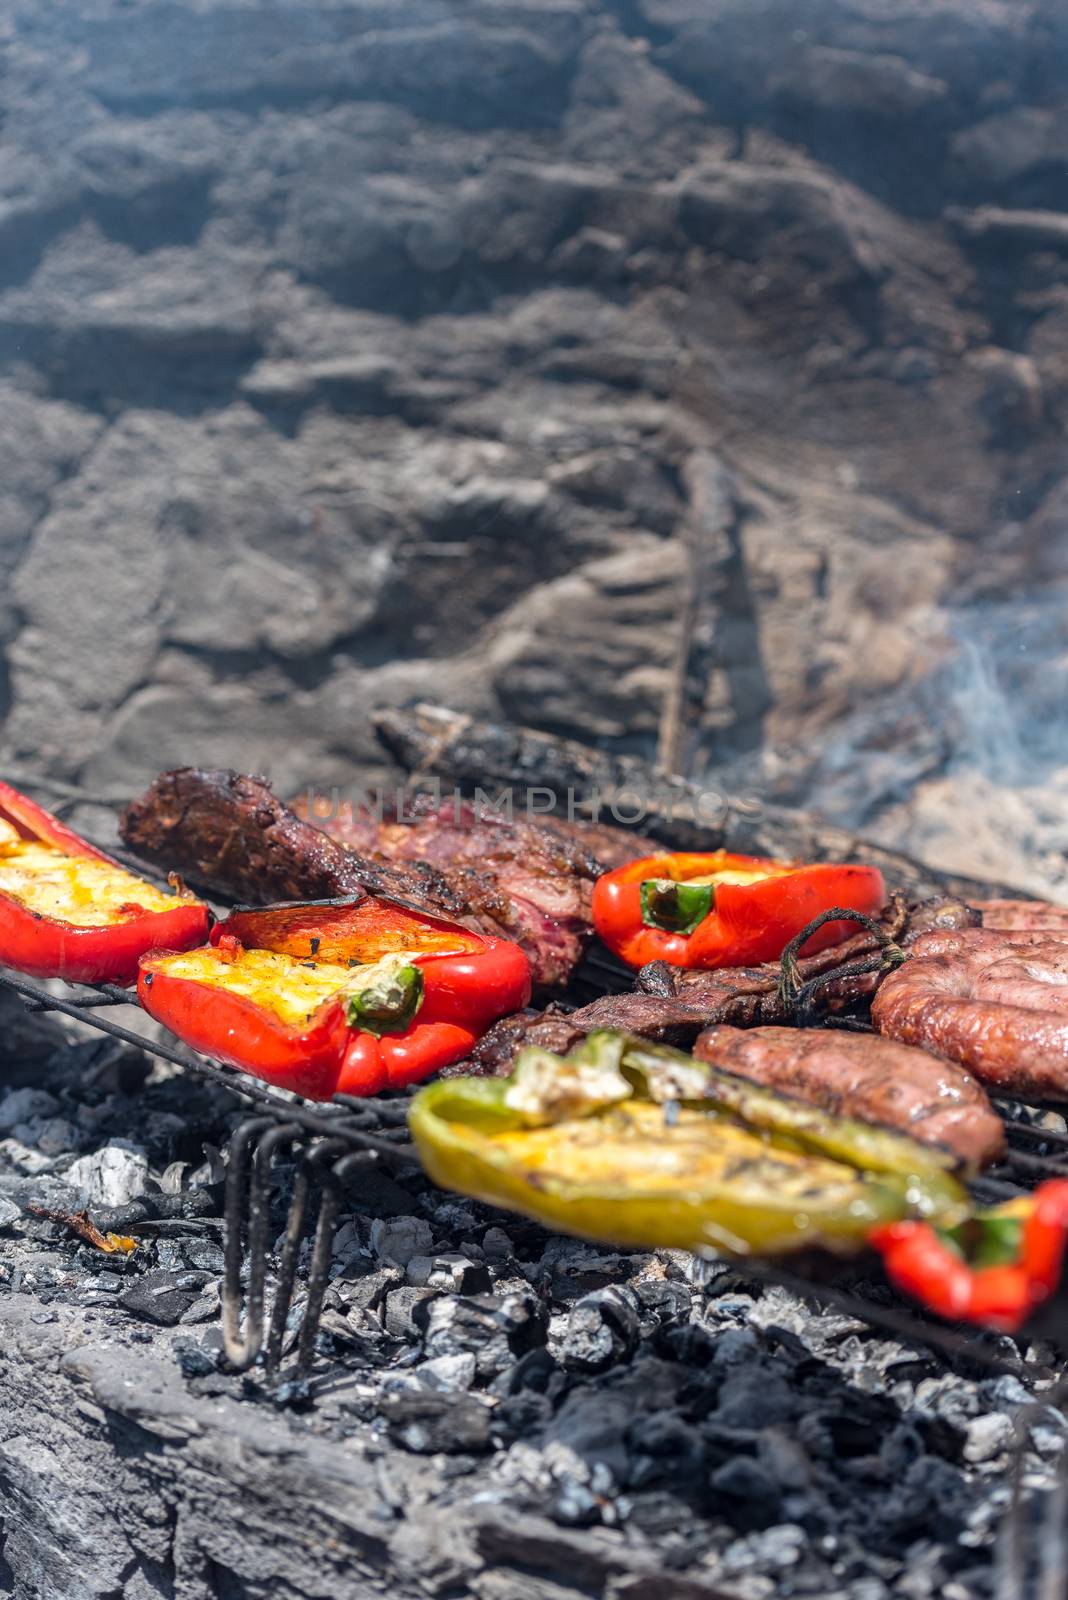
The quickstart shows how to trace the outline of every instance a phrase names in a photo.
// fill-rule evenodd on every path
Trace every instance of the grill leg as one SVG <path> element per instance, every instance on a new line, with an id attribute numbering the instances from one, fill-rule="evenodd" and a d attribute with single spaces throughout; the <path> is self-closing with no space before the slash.
<path id="1" fill-rule="evenodd" d="M 297 1358 L 297 1376 L 305 1378 L 313 1361 L 324 1296 L 328 1284 L 338 1217 L 343 1197 L 345 1181 L 359 1170 L 368 1168 L 375 1163 L 375 1152 L 365 1151 L 344 1156 L 322 1175 L 324 1184 L 309 1276 L 305 1312 L 301 1328 Z M 328 1146 L 321 1146 L 312 1160 L 334 1153 Z"/>

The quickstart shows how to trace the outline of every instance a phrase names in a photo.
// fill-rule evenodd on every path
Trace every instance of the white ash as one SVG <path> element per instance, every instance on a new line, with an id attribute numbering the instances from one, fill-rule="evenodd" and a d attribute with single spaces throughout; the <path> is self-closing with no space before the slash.
<path id="1" fill-rule="evenodd" d="M 147 1185 L 149 1166 L 147 1155 L 142 1148 L 124 1140 L 113 1140 L 99 1150 L 76 1160 L 66 1170 L 66 1181 L 73 1187 L 83 1193 L 87 1203 L 113 1207 L 121 1206 L 143 1194 Z"/>

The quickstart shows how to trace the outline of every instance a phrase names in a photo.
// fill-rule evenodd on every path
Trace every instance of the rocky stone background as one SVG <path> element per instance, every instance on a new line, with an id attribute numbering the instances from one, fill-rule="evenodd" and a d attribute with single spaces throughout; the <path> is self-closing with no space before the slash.
<path id="1" fill-rule="evenodd" d="M 122 793 L 168 762 L 199 760 L 269 770 L 283 791 L 381 766 L 366 710 L 419 696 L 628 748 L 662 748 L 692 772 L 732 770 L 955 868 L 1064 885 L 1064 596 L 1068 575 L 1068 15 L 1058 0 L 59 0 L 5 0 L 0 9 L 0 760 Z M 673 695 L 688 732 L 676 737 L 663 714 Z"/>

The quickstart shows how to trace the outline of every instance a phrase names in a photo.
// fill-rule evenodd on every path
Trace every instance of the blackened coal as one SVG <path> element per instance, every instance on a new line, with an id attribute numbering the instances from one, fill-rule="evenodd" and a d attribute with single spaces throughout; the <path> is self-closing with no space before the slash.
<path id="1" fill-rule="evenodd" d="M 450 1557 L 449 1585 L 469 1589 L 482 1561 L 535 1576 L 554 1594 L 652 1596 L 666 1573 L 685 1595 L 715 1591 L 749 1600 L 804 1594 L 871 1600 L 980 1595 L 989 1584 L 1017 1412 L 1049 1388 L 1039 1369 L 1023 1381 L 885 1338 L 857 1318 L 812 1310 L 781 1287 L 757 1287 L 731 1266 L 699 1264 L 680 1251 L 633 1255 L 551 1235 L 533 1224 L 436 1191 L 420 1174 L 372 1172 L 351 1191 L 338 1227 L 316 1367 L 309 1385 L 294 1382 L 291 1364 L 309 1263 L 302 1258 L 281 1383 L 226 1372 L 220 1335 L 222 1160 L 239 1109 L 227 1094 L 166 1070 L 102 1055 L 87 1078 L 85 1045 L 69 1049 L 51 1035 L 35 1084 L 0 1075 L 0 1284 L 29 1300 L 49 1338 L 78 1318 L 96 1319 L 119 1348 L 165 1358 L 191 1397 L 215 1395 L 270 1409 L 291 1430 L 294 1458 L 315 1437 L 381 1462 L 384 1517 L 403 1519 L 410 1482 L 471 1534 Z M 1052 1487 L 1068 1433 L 1061 1411 L 1045 1404 L 1028 1430 L 1027 1483 L 1036 1497 Z M 58 1222 L 29 1215 L 31 1202 L 62 1212 L 87 1206 L 96 1225 L 137 1239 L 133 1254 L 107 1256 Z M 92 1201 L 70 1176 L 72 1169 L 136 1186 L 121 1202 Z M 278 1165 L 271 1196 L 272 1243 L 279 1249 L 294 1169 Z M 621 1536 L 631 1567 L 615 1569 L 597 1540 Z M 123 1151 L 123 1160 L 96 1161 L 103 1149 Z"/>

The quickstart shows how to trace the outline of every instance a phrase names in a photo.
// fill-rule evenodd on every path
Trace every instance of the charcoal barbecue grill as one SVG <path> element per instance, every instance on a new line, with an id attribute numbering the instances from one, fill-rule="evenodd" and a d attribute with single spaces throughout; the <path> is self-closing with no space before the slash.
<path id="1" fill-rule="evenodd" d="M 163 1041 L 115 1022 L 107 1013 L 118 1005 L 138 1006 L 136 993 L 111 985 L 68 985 L 69 996 L 59 996 L 20 975 L 0 970 L 0 984 L 19 994 L 32 1009 L 66 1015 L 175 1066 L 223 1086 L 248 1106 L 249 1114 L 236 1129 L 230 1145 L 225 1191 L 225 1265 L 221 1299 L 225 1354 L 233 1370 L 246 1371 L 261 1361 L 270 1380 L 280 1380 L 301 1245 L 313 1233 L 310 1269 L 294 1364 L 285 1381 L 305 1383 L 313 1365 L 336 1228 L 345 1194 L 358 1198 L 360 1174 L 377 1164 L 396 1167 L 421 1165 L 406 1131 L 407 1093 L 362 1098 L 340 1095 L 328 1106 L 276 1090 L 176 1042 Z M 828 1277 L 827 1258 L 802 1256 L 806 1270 L 768 1262 L 738 1262 L 737 1271 L 758 1283 L 782 1285 L 810 1302 L 828 1304 L 902 1340 L 932 1346 L 994 1372 L 1039 1377 L 1047 1374 L 1011 1352 L 1011 1341 L 945 1324 L 929 1313 L 884 1300 L 879 1283 L 873 1295 L 845 1289 Z M 1044 1107 L 997 1101 L 1009 1144 L 1004 1157 L 971 1183 L 981 1202 L 994 1205 L 1024 1194 L 1049 1178 L 1068 1177 L 1068 1132 L 1044 1125 Z M 576 970 L 560 1005 L 575 1008 L 601 995 L 628 989 L 634 975 L 603 948 L 595 946 Z M 269 1187 L 273 1162 L 284 1154 L 297 1164 L 269 1316 L 267 1311 L 270 1246 Z M 1063 1288 L 1043 1307 L 1035 1332 L 1068 1352 L 1068 1291 Z M 75 786 L 39 779 L 36 786 L 59 793 L 59 813 L 81 804 L 116 804 L 81 792 Z M 109 844 L 100 846 L 144 875 L 145 865 Z"/>
<path id="2" fill-rule="evenodd" d="M 115 1007 L 137 1005 L 135 993 L 110 985 L 69 985 L 63 996 L 18 974 L 0 970 L 0 985 L 18 994 L 31 1010 L 59 1013 L 229 1091 L 248 1109 L 229 1142 L 224 1205 L 224 1267 L 220 1293 L 223 1348 L 230 1370 L 240 1373 L 261 1366 L 268 1388 L 309 1395 L 339 1216 L 360 1203 L 360 1181 L 374 1169 L 420 1166 L 406 1129 L 407 1092 L 364 1099 L 341 1095 L 327 1106 L 281 1092 L 186 1047 L 121 1024 L 109 1014 Z M 1064 1401 L 1068 1377 L 1029 1356 L 1010 1338 L 950 1325 L 899 1300 L 878 1277 L 843 1287 L 840 1266 L 827 1256 L 805 1254 L 786 1264 L 758 1261 L 732 1263 L 733 1269 L 756 1285 L 783 1287 L 817 1309 L 827 1305 L 905 1343 L 934 1349 L 962 1367 L 1050 1384 L 1041 1402 L 1046 1408 Z M 1022 1465 L 1031 1406 L 1017 1414 L 1012 1500 L 999 1537 L 995 1565 L 995 1600 L 1018 1600 L 1038 1548 L 1042 1600 L 1063 1600 L 1068 1593 L 1068 1567 L 1062 1511 L 1068 1500 L 1068 1475 L 1063 1464 L 1041 1528 L 1029 1526 Z M 1005 1124 L 1008 1148 L 1003 1158 L 973 1182 L 974 1193 L 984 1203 L 997 1203 L 1027 1192 L 1048 1178 L 1068 1176 L 1068 1132 L 1047 1125 L 1046 1108 L 1003 1101 L 994 1103 Z M 632 974 L 596 945 L 576 970 L 561 1004 L 574 1007 L 631 985 Z M 1037 1337 L 1068 1352 L 1068 1294 L 1062 1286 L 1023 1335 Z M 271 1177 L 279 1158 L 293 1162 L 293 1176 L 280 1253 L 272 1259 Z M 57 793 L 59 812 L 101 801 L 75 788 L 40 779 L 36 786 Z M 293 1330 L 299 1259 L 311 1240 L 299 1329 Z M 144 864 L 127 857 L 128 864 L 143 874 Z M 107 844 L 110 854 L 124 860 L 124 853 Z"/>

